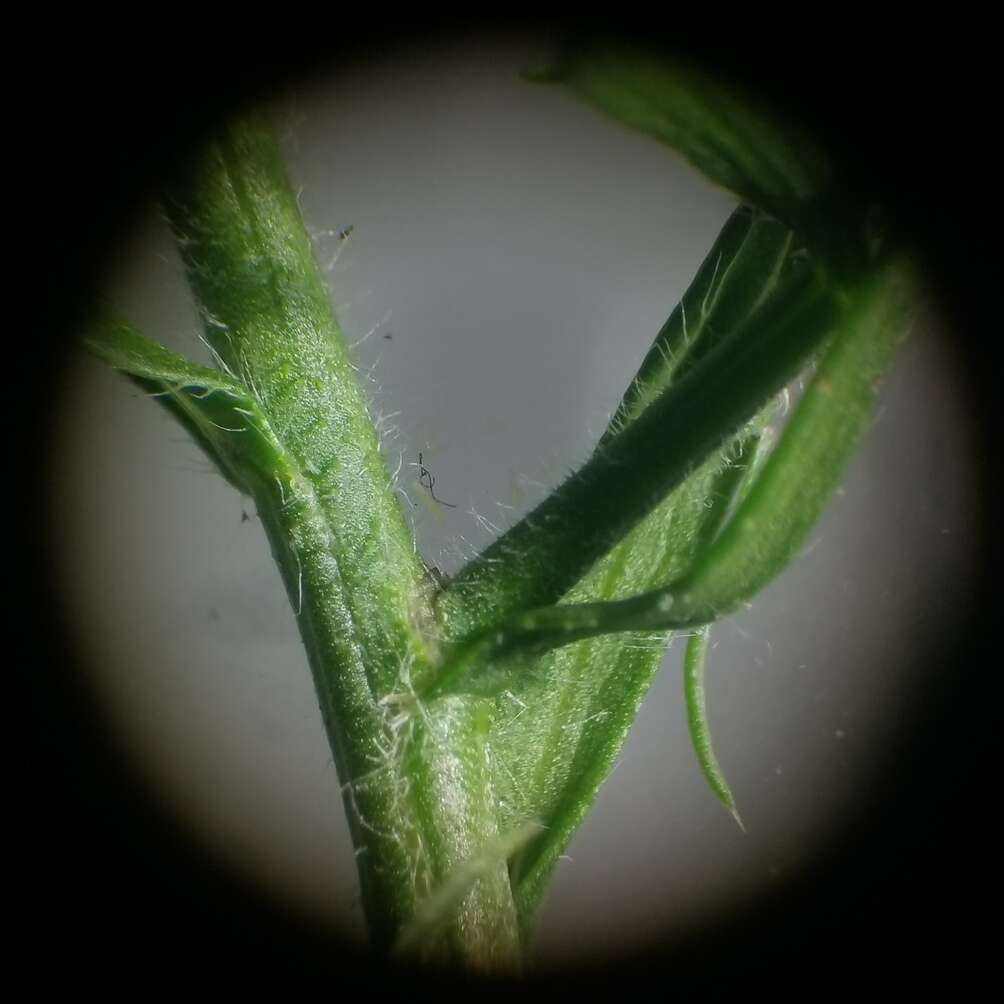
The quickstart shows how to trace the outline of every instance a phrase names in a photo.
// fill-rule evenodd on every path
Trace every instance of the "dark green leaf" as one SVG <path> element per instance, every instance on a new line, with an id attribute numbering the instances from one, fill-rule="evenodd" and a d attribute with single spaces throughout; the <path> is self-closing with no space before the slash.
<path id="1" fill-rule="evenodd" d="M 554 66 L 536 78 L 565 83 L 582 98 L 626 125 L 650 135 L 683 155 L 707 178 L 778 218 L 809 242 L 821 266 L 844 274 L 859 275 L 861 263 L 870 259 L 867 214 L 843 188 L 828 155 L 807 131 L 744 87 L 711 76 L 690 63 L 665 52 L 607 39 L 587 39 L 568 45 Z"/>

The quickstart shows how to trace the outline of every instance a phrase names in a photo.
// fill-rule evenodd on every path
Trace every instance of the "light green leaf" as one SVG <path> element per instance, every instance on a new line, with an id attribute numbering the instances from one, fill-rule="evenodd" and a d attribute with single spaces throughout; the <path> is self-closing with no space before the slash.
<path id="1" fill-rule="evenodd" d="M 832 331 L 845 310 L 843 302 L 812 269 L 804 250 L 794 247 L 787 230 L 777 225 L 753 221 L 749 230 L 757 239 L 731 252 L 742 261 L 734 289 L 721 299 L 722 325 L 717 324 L 714 292 L 709 301 L 710 321 L 696 344 L 699 357 L 649 403 L 644 389 L 626 404 L 637 412 L 629 423 L 623 421 L 627 411 L 621 412 L 617 426 L 586 463 L 525 518 L 516 524 L 453 578 L 436 602 L 449 639 L 455 640 L 502 621 L 508 614 L 557 601 L 603 556 L 709 458 L 719 454 L 775 393 L 799 372 Z M 684 311 L 661 340 L 671 346 L 675 327 L 684 328 Z M 668 376 L 648 374 L 642 385 L 664 383 Z M 719 267 L 728 281 L 730 259 L 723 259 Z M 763 242 L 773 245 L 773 254 L 763 255 Z"/>
<path id="2" fill-rule="evenodd" d="M 477 691 L 481 668 L 524 652 L 540 652 L 596 635 L 626 631 L 655 631 L 700 626 L 732 611 L 755 594 L 788 564 L 836 487 L 855 444 L 868 423 L 882 373 L 905 332 L 914 289 L 909 267 L 900 262 L 866 284 L 840 319 L 827 350 L 779 442 L 726 526 L 689 572 L 664 587 L 618 601 L 569 604 L 526 611 L 462 643 L 434 692 Z M 492 686 L 501 685 L 494 670 Z"/>
<path id="3" fill-rule="evenodd" d="M 469 669 L 468 685 L 485 672 L 494 691 L 503 688 L 498 703 L 499 736 L 491 749 L 498 763 L 497 787 L 511 813 L 533 811 L 549 826 L 511 865 L 514 896 L 527 933 L 554 865 L 608 773 L 661 658 L 668 627 L 689 627 L 715 619 L 718 608 L 702 611 L 701 618 L 672 618 L 662 608 L 666 589 L 634 599 L 631 594 L 643 582 L 700 582 L 706 574 L 729 594 L 732 606 L 751 595 L 788 561 L 836 485 L 852 447 L 868 423 L 878 379 L 905 330 L 912 287 L 907 267 L 896 267 L 870 284 L 843 316 L 812 383 L 795 412 L 778 447 L 771 453 L 766 442 L 754 453 L 751 472 L 741 478 L 711 465 L 700 480 L 687 481 L 646 523 L 648 543 L 658 539 L 657 518 L 668 531 L 683 525 L 690 550 L 679 540 L 646 570 L 636 563 L 646 552 L 640 527 L 617 547 L 556 607 L 522 615 L 523 638 L 509 647 L 505 627 L 474 639 L 456 658 Z M 723 480 L 731 481 L 736 497 L 725 510 L 695 520 L 695 508 L 720 494 Z M 756 539 L 735 533 L 749 512 L 773 512 L 768 533 Z M 737 598 L 725 557 L 746 570 Z M 540 652 L 560 637 L 563 646 L 541 657 Z M 578 641 L 605 631 L 633 631 Z M 614 602 L 588 602 L 606 594 Z"/>
<path id="4" fill-rule="evenodd" d="M 93 325 L 84 339 L 85 345 L 97 356 L 116 369 L 132 378 L 145 392 L 157 398 L 184 425 L 227 480 L 244 493 L 251 494 L 251 480 L 271 479 L 287 470 L 281 447 L 260 407 L 240 384 L 217 371 L 198 365 L 142 336 L 126 323 L 105 318 Z"/>
<path id="5" fill-rule="evenodd" d="M 684 694 L 688 725 L 692 743 L 702 772 L 715 795 L 730 812 L 741 829 L 745 829 L 738 812 L 733 794 L 718 763 L 712 747 L 706 703 L 704 683 L 707 651 L 709 646 L 710 627 L 699 628 L 688 640 L 684 657 Z"/>
<path id="6" fill-rule="evenodd" d="M 514 860 L 511 872 L 522 923 L 527 931 L 550 873 L 616 759 L 642 699 L 664 656 L 668 632 L 599 637 L 547 653 L 514 680 L 511 666 L 501 661 L 491 750 L 504 827 L 530 814 L 538 814 L 549 826 Z M 727 223 L 683 299 L 663 327 L 601 441 L 600 449 L 641 415 L 659 394 L 692 368 L 726 334 L 800 280 L 806 257 L 783 225 L 748 207 L 740 207 Z M 716 534 L 732 504 L 732 497 L 749 461 L 751 444 L 775 408 L 771 403 L 732 445 L 709 459 L 591 569 L 563 600 L 568 603 L 622 597 L 677 577 L 689 567 L 695 552 Z"/>
<path id="7" fill-rule="evenodd" d="M 496 700 L 496 735 L 490 749 L 496 766 L 496 787 L 502 800 L 503 822 L 520 818 L 520 813 L 535 812 L 548 826 L 511 864 L 513 892 L 527 934 L 550 874 L 614 764 L 641 703 L 663 659 L 669 632 L 644 632 L 591 638 L 550 652 L 525 665 L 526 672 L 507 679 L 508 686 Z M 566 599 L 570 604 L 602 596 L 623 597 L 642 584 L 664 581 L 688 568 L 706 523 L 717 521 L 718 512 L 728 507 L 727 485 L 734 478 L 730 463 L 738 460 L 738 444 L 725 457 L 713 457 L 572 589 Z"/>

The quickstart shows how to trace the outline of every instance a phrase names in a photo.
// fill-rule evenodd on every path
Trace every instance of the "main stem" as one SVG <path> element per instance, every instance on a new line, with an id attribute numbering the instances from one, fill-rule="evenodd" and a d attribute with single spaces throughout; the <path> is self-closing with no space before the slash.
<path id="1" fill-rule="evenodd" d="M 284 466 L 249 485 L 297 616 L 339 777 L 358 862 L 365 912 L 375 946 L 387 950 L 421 903 L 460 866 L 498 836 L 486 746 L 488 717 L 482 701 L 467 698 L 441 702 L 433 712 L 407 712 L 394 698 L 409 688 L 410 677 L 436 665 L 438 628 L 432 609 L 432 585 L 405 524 L 366 404 L 270 130 L 257 119 L 226 125 L 209 145 L 179 167 L 165 193 L 165 204 L 204 323 L 205 337 L 220 367 L 242 383 L 260 406 L 282 446 Z M 520 958 L 517 926 L 505 861 L 474 885 L 449 929 L 424 951 L 440 960 L 475 968 L 513 968 Z"/>

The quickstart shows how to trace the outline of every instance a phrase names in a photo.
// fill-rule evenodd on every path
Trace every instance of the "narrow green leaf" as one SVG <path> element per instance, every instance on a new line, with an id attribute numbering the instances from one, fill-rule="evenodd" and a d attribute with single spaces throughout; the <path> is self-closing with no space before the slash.
<path id="1" fill-rule="evenodd" d="M 516 902 L 526 938 L 553 868 L 615 762 L 643 698 L 662 661 L 669 638 L 667 631 L 600 636 L 550 651 L 514 678 L 496 700 L 496 730 L 489 750 L 495 765 L 502 827 L 532 812 L 546 823 L 547 828 L 514 858 L 510 869 Z M 725 458 L 714 456 L 607 555 L 570 591 L 564 602 L 574 603 L 602 597 L 616 598 L 680 575 L 690 566 L 705 522 L 717 522 L 718 510 L 728 504 L 723 482 L 734 478 L 729 464 L 738 460 L 736 447 Z"/>
<path id="2" fill-rule="evenodd" d="M 688 725 L 692 743 L 703 774 L 715 795 L 730 812 L 741 829 L 745 830 L 736 806 L 734 797 L 715 756 L 712 746 L 706 704 L 704 682 L 707 650 L 709 645 L 710 627 L 701 627 L 688 639 L 684 657 L 684 693 Z"/>
<path id="3" fill-rule="evenodd" d="M 687 575 L 666 587 L 618 601 L 559 605 L 524 612 L 463 642 L 429 693 L 478 692 L 482 675 L 496 688 L 504 683 L 492 667 L 506 660 L 519 672 L 516 656 L 525 657 L 592 636 L 619 631 L 653 631 L 694 627 L 709 623 L 744 603 L 786 566 L 826 504 L 858 439 L 868 424 L 881 375 L 906 330 L 914 289 L 908 268 L 900 263 L 868 283 L 838 322 L 833 338 L 780 441 L 733 517 Z"/>
<path id="4" fill-rule="evenodd" d="M 689 732 L 699 765 L 714 794 L 730 812 L 741 829 L 745 830 L 732 793 L 713 751 L 705 695 L 704 680 L 711 627 L 705 626 L 694 631 L 687 641 L 683 662 L 684 694 Z M 700 565 L 702 555 L 711 547 L 734 512 L 747 498 L 773 447 L 773 428 L 767 424 L 760 433 L 752 435 L 741 445 L 738 461 L 729 470 L 731 477 L 722 487 L 729 501 L 718 509 L 717 518 L 707 520 L 702 529 L 695 565 Z"/>
<path id="5" fill-rule="evenodd" d="M 526 938 L 558 857 L 578 826 L 613 763 L 662 656 L 667 634 L 634 632 L 597 637 L 560 647 L 519 669 L 518 658 L 508 663 L 516 669 L 497 703 L 498 736 L 491 749 L 499 764 L 497 786 L 503 802 L 503 820 L 533 810 L 549 827 L 514 858 L 511 868 L 514 895 Z M 808 470 L 815 472 L 817 459 L 830 453 L 826 467 L 833 486 L 853 441 L 866 424 L 871 407 L 855 408 L 854 398 L 870 400 L 882 369 L 904 329 L 904 315 L 912 294 L 910 284 L 902 274 L 893 273 L 884 292 L 880 279 L 876 299 L 886 301 L 886 323 L 877 320 L 874 332 L 852 322 L 843 327 L 818 372 L 824 391 L 848 380 L 856 390 L 847 394 L 848 412 L 840 405 L 829 414 L 794 415 L 790 425 L 807 424 L 799 438 L 815 440 L 817 455 L 802 454 Z M 666 512 L 655 512 L 669 529 L 694 520 L 689 546 L 707 551 L 709 542 L 723 538 L 728 512 L 741 510 L 767 467 L 772 439 L 769 428 L 763 431 L 751 460 L 747 443 L 743 457 L 749 468 L 735 485 L 735 467 L 699 487 L 694 478 L 668 499 Z M 567 596 L 575 604 L 604 593 L 598 570 L 609 571 L 616 549 Z M 679 541 L 663 565 L 662 581 L 682 580 L 695 564 Z M 694 519 L 707 499 L 728 498 L 728 481 L 737 495 L 725 511 L 713 508 L 704 521 Z M 643 574 L 622 578 L 615 590 L 622 597 L 642 583 L 655 583 Z M 682 504 L 687 487 L 694 488 L 691 505 Z M 838 444 L 831 452 L 825 447 L 831 433 Z M 785 480 L 784 471 L 775 466 L 774 478 Z M 677 501 L 677 519 L 667 518 Z M 838 431 L 825 432 L 832 419 Z M 482 655 L 480 665 L 494 661 Z M 828 384 L 838 373 L 842 379 Z"/>
<path id="6" fill-rule="evenodd" d="M 533 813 L 546 821 L 548 827 L 515 858 L 510 870 L 525 937 L 554 866 L 616 760 L 641 701 L 661 663 L 669 637 L 667 632 L 602 636 L 548 652 L 515 681 L 511 673 L 495 703 L 495 726 L 489 752 L 493 760 L 503 828 Z M 727 222 L 682 301 L 663 327 L 600 442 L 600 449 L 641 415 L 658 395 L 695 365 L 725 335 L 772 300 L 786 296 L 789 283 L 796 283 L 806 263 L 789 230 L 764 214 L 741 206 Z M 562 600 L 569 603 L 624 597 L 683 575 L 695 553 L 720 528 L 749 455 L 749 443 L 773 411 L 771 404 L 723 454 L 712 456 L 588 571 Z"/>
<path id="7" fill-rule="evenodd" d="M 843 303 L 807 268 L 796 282 L 794 278 L 782 297 L 770 298 L 649 405 L 631 423 L 611 437 L 582 468 L 454 578 L 438 599 L 438 607 L 449 637 L 455 639 L 486 628 L 518 610 L 557 601 L 602 556 L 709 457 L 722 450 L 746 422 L 797 373 L 837 325 L 843 313 Z"/>
<path id="8" fill-rule="evenodd" d="M 795 239 L 794 233 L 771 217 L 745 204 L 734 210 L 680 302 L 661 329 L 599 443 L 603 447 L 706 356 L 727 336 L 737 332 L 770 302 L 781 302 L 804 282 L 808 253 Z"/>
<path id="9" fill-rule="evenodd" d="M 184 425 L 227 480 L 245 494 L 251 494 L 251 482 L 280 475 L 286 468 L 281 448 L 263 412 L 242 386 L 219 372 L 196 364 L 144 337 L 123 321 L 104 319 L 94 325 L 84 339 L 85 346 L 109 365 L 132 378 L 146 393 L 160 401 Z"/>

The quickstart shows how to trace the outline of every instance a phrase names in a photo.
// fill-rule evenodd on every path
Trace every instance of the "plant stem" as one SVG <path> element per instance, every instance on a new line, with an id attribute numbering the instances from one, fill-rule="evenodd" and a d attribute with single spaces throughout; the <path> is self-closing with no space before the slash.
<path id="1" fill-rule="evenodd" d="M 428 714 L 403 711 L 395 697 L 408 689 L 411 675 L 436 664 L 436 630 L 430 601 L 432 587 L 403 518 L 358 381 L 270 130 L 258 120 L 224 126 L 212 143 L 178 168 L 164 200 L 205 325 L 206 339 L 219 365 L 247 392 L 266 419 L 282 458 L 272 471 L 249 470 L 245 487 L 253 496 L 293 606 L 308 655 L 347 810 L 361 878 L 364 908 L 375 946 L 387 950 L 423 901 L 498 833 L 485 756 L 487 720 L 479 700 L 456 699 Z M 442 960 L 471 967 L 510 968 L 518 964 L 518 935 L 504 860 L 481 871 L 454 921 L 431 952 Z"/>

